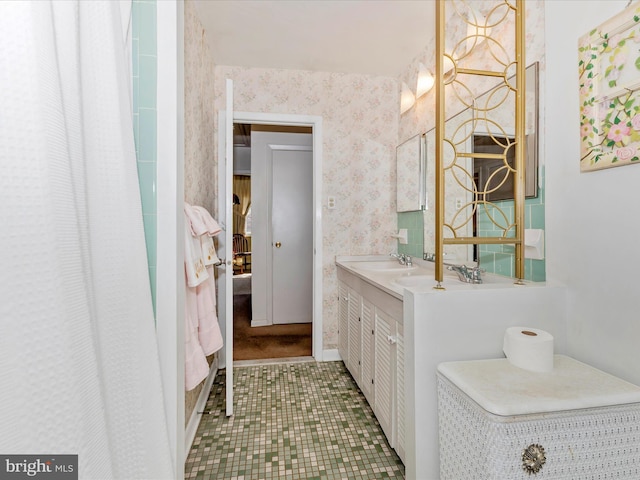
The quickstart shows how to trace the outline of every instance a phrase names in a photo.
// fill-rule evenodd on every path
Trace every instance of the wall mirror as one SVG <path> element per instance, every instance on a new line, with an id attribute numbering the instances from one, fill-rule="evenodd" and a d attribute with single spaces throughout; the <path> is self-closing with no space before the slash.
<path id="1" fill-rule="evenodd" d="M 458 167 L 445 173 L 444 216 L 445 223 L 461 229 L 456 234 L 471 237 L 484 237 L 482 228 L 501 228 L 513 224 L 513 171 L 501 160 L 494 160 L 465 158 L 464 152 L 485 153 L 505 153 L 508 164 L 512 166 L 515 155 L 513 115 L 513 101 L 501 99 L 502 105 L 492 111 L 492 118 L 477 120 L 469 108 L 445 120 L 445 137 L 453 139 L 460 158 L 456 158 L 451 148 L 445 148 L 443 153 L 445 166 L 455 161 Z M 538 62 L 526 68 L 525 169 L 525 197 L 530 198 L 538 196 Z M 435 252 L 435 128 L 425 134 L 426 183 L 427 206 L 424 213 L 424 253 Z M 445 245 L 445 255 L 452 260 L 462 262 L 479 261 L 478 245 Z M 492 89 L 476 97 L 475 102 L 484 105 L 497 101 L 497 89 Z M 444 237 L 453 237 L 452 233 L 445 228 Z M 475 203 L 479 199 L 485 203 Z"/>
<path id="2" fill-rule="evenodd" d="M 424 210 L 426 207 L 426 184 L 425 180 L 426 172 L 426 151 L 424 143 L 426 138 L 424 134 L 420 134 L 409 139 L 397 147 L 396 152 L 396 179 L 397 201 L 397 212 L 404 212 Z"/>
<path id="3" fill-rule="evenodd" d="M 492 202 L 513 199 L 514 176 L 503 174 L 504 162 L 493 159 L 486 159 L 482 162 L 474 162 L 474 177 L 481 189 L 486 190 L 485 199 Z M 475 131 L 471 139 L 472 143 L 472 151 L 480 153 L 499 153 L 504 150 L 504 145 L 513 145 L 514 138 L 509 131 L 506 135 L 491 134 L 487 132 Z M 538 190 L 537 157 L 535 153 L 535 138 L 531 135 L 526 135 L 526 153 L 525 198 L 537 198 Z M 515 149 L 511 146 L 507 151 L 507 164 L 513 168 L 515 164 Z"/>

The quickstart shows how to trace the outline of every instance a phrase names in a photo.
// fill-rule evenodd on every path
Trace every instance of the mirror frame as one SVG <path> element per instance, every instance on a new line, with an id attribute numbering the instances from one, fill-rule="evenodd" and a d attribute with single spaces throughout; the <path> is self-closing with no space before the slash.
<path id="1" fill-rule="evenodd" d="M 417 134 L 396 147 L 396 212 L 408 212 L 425 210 L 427 206 L 426 171 L 427 170 L 426 147 L 426 134 Z"/>

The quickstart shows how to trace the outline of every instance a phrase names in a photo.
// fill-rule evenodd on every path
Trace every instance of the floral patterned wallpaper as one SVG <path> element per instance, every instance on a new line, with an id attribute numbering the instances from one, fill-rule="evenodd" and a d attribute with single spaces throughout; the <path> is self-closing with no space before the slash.
<path id="1" fill-rule="evenodd" d="M 217 168 L 214 161 L 214 87 L 213 83 L 214 65 L 203 27 L 199 20 L 194 2 L 187 0 L 185 4 L 184 50 L 185 64 L 184 70 L 185 118 L 184 124 L 185 148 L 184 154 L 185 158 L 185 201 L 191 204 L 204 206 L 213 216 L 216 211 Z"/>
<path id="2" fill-rule="evenodd" d="M 217 169 L 214 159 L 214 99 L 213 82 L 214 66 L 203 28 L 197 16 L 194 3 L 189 0 L 184 3 L 185 12 L 184 33 L 184 56 L 185 60 L 184 81 L 185 106 L 184 113 L 185 156 L 184 177 L 185 201 L 191 204 L 204 206 L 214 216 L 217 208 L 216 192 L 217 186 Z M 188 422 L 202 388 L 202 384 L 185 394 L 185 421 Z M 214 361 L 214 357 L 210 356 L 209 362 Z"/>
<path id="3" fill-rule="evenodd" d="M 322 116 L 323 122 L 323 175 L 322 182 L 323 216 L 323 350 L 337 348 L 337 277 L 335 263 L 335 255 L 388 254 L 395 249 L 395 240 L 389 236 L 396 229 L 395 196 L 395 150 L 398 137 L 398 79 L 365 75 L 290 70 L 216 66 L 215 75 L 216 111 L 225 108 L 225 79 L 230 78 L 234 81 L 234 110 L 239 111 Z M 336 209 L 326 209 L 326 200 L 329 195 L 336 197 Z"/>

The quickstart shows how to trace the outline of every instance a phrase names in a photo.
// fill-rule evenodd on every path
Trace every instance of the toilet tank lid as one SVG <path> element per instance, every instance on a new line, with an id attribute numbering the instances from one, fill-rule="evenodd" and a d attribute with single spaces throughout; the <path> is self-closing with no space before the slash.
<path id="1" fill-rule="evenodd" d="M 508 416 L 553 412 L 636 403 L 640 403 L 640 387 L 564 355 L 554 355 L 554 370 L 547 373 L 531 372 L 512 365 L 506 358 L 485 360 L 446 362 L 438 365 L 438 373 L 446 378 L 487 411 L 495 415 Z"/>

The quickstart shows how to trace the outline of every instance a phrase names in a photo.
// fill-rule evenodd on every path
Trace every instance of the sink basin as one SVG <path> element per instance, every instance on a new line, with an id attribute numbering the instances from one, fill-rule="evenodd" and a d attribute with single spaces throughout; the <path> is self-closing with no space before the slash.
<path id="1" fill-rule="evenodd" d="M 435 285 L 435 281 L 433 275 L 414 275 L 412 276 L 405 276 L 394 279 L 391 283 L 404 287 L 431 287 Z"/>
<path id="2" fill-rule="evenodd" d="M 397 260 L 388 260 L 386 261 L 376 261 L 358 262 L 354 267 L 362 270 L 366 270 L 382 272 L 402 272 L 414 270 L 418 267 L 414 265 L 408 266 L 399 264 Z"/>

